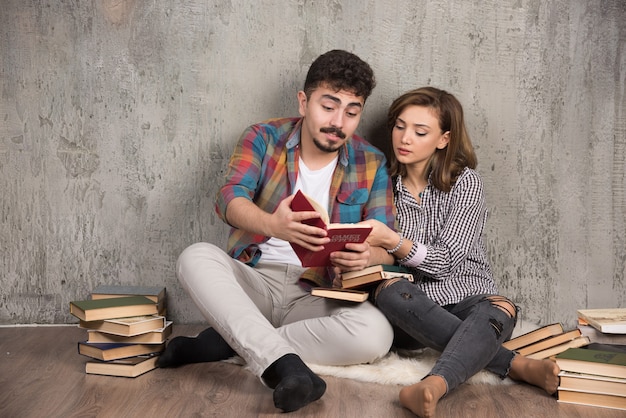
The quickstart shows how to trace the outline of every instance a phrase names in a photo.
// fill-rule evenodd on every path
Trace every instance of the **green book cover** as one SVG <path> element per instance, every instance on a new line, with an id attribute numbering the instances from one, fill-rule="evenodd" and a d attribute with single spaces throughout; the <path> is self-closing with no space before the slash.
<path id="1" fill-rule="evenodd" d="M 571 348 L 555 356 L 557 360 L 560 359 L 581 361 L 598 363 L 610 365 L 622 366 L 626 366 L 626 353 L 611 352 L 607 351 L 579 348 Z"/>
<path id="2" fill-rule="evenodd" d="M 88 300 L 74 301 L 70 303 L 84 311 L 107 308 L 132 306 L 139 305 L 155 304 L 153 301 L 144 296 L 130 296 L 128 297 L 110 298 L 106 299 Z"/>
<path id="3" fill-rule="evenodd" d="M 411 273 L 412 271 L 408 268 L 404 266 L 400 265 L 381 264 L 382 268 L 383 266 L 383 271 L 395 272 L 406 273 Z"/>
<path id="4" fill-rule="evenodd" d="M 98 285 L 92 292 L 92 294 L 115 295 L 131 295 L 154 296 L 156 297 L 161 296 L 165 293 L 165 287 L 161 286 L 153 286 L 131 285 Z"/>

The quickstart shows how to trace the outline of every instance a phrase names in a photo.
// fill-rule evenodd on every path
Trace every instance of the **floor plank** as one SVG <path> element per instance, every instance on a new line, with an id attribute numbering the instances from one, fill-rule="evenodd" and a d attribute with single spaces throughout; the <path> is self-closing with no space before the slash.
<path id="1" fill-rule="evenodd" d="M 84 374 L 84 365 L 88 358 L 77 354 L 77 343 L 85 338 L 85 331 L 74 326 L 0 327 L 0 418 L 74 417 L 245 417 L 249 416 L 270 417 L 285 416 L 273 406 L 271 390 L 263 386 L 259 380 L 240 366 L 223 362 L 191 365 L 176 369 L 158 369 L 134 379 Z M 625 416 L 625 412 L 610 409 L 561 404 L 538 389 L 524 384 L 510 385 L 463 385 L 440 402 L 437 411 L 439 417 L 487 417 L 616 418 Z M 413 417 L 411 413 L 400 406 L 397 399 L 399 386 L 373 384 L 324 376 L 329 388 L 319 401 L 288 415 L 303 417 Z M 199 326 L 174 326 L 174 335 L 193 335 L 203 328 Z"/>

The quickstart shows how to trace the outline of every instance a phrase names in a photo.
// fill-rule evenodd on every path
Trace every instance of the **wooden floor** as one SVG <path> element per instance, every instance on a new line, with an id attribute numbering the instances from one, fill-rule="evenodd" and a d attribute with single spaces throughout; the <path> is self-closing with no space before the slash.
<path id="1" fill-rule="evenodd" d="M 273 406 L 271 390 L 263 386 L 259 380 L 240 366 L 227 363 L 195 364 L 176 369 L 157 369 L 135 379 L 84 374 L 84 364 L 87 358 L 77 354 L 77 342 L 85 338 L 86 332 L 74 326 L 40 327 L 0 327 L 0 418 L 43 417 L 272 417 L 285 416 Z M 625 417 L 624 411 L 601 408 L 562 404 L 533 386 L 520 385 L 464 385 L 439 402 L 438 417 L 558 417 L 610 418 Z M 300 417 L 408 417 L 414 416 L 398 404 L 397 396 L 400 387 L 365 383 L 325 376 L 328 387 L 326 394 L 318 401 L 289 415 Z M 203 327 L 174 325 L 174 335 L 194 335 Z"/>

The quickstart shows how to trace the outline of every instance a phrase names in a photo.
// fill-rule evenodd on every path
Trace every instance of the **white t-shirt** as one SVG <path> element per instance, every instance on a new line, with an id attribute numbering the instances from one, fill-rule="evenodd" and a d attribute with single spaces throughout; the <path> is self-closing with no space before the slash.
<path id="1" fill-rule="evenodd" d="M 309 170 L 300 157 L 299 164 L 299 172 L 297 179 L 296 186 L 293 193 L 299 190 L 311 197 L 329 211 L 329 193 L 334 171 L 338 160 L 338 156 L 326 166 L 318 170 Z M 260 244 L 259 247 L 262 253 L 260 261 L 265 262 L 287 263 L 301 266 L 301 263 L 292 248 L 289 242 L 278 238 L 270 238 L 267 242 Z"/>

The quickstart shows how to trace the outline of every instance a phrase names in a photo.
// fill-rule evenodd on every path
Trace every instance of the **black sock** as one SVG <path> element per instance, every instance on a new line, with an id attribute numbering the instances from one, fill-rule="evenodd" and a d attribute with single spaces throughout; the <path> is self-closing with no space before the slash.
<path id="1" fill-rule="evenodd" d="M 289 412 L 294 411 L 320 398 L 324 393 L 326 389 L 326 383 L 321 378 L 311 371 L 301 359 L 295 354 L 287 354 L 274 362 L 263 372 L 262 377 L 269 387 L 274 389 L 273 397 L 275 406 L 285 412 Z"/>
<path id="2" fill-rule="evenodd" d="M 211 362 L 223 360 L 231 357 L 236 354 L 235 352 L 221 336 L 219 333 L 212 328 L 207 328 L 196 337 L 186 337 L 180 336 L 175 338 L 167 345 L 166 349 L 159 357 L 157 361 L 157 367 L 163 368 L 172 367 L 177 367 L 186 364 L 204 362 Z"/>

